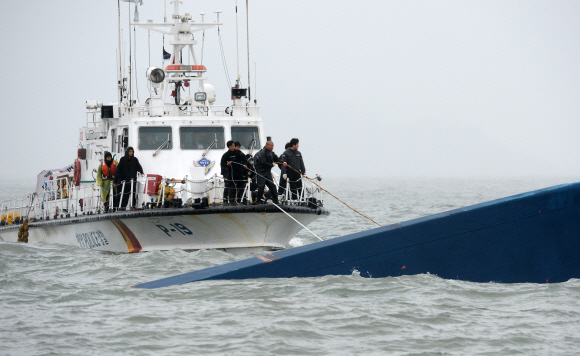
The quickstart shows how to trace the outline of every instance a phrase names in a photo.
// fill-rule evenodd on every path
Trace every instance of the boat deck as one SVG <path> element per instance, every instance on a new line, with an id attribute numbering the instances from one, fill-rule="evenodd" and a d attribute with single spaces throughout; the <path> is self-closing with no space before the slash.
<path id="1" fill-rule="evenodd" d="M 225 214 L 248 213 L 282 213 L 276 206 L 268 204 L 260 204 L 258 205 L 218 206 L 198 209 L 192 208 L 175 208 L 149 209 L 85 215 L 80 216 L 47 220 L 38 220 L 29 223 L 30 228 L 38 227 L 57 226 L 99 221 L 117 219 L 126 219 L 148 217 L 191 215 Z M 279 207 L 288 213 L 308 214 L 319 215 L 329 215 L 331 212 L 323 207 L 312 208 L 305 206 L 279 205 Z M 14 224 L 0 227 L 0 232 L 4 232 L 19 229 L 20 224 Z"/>

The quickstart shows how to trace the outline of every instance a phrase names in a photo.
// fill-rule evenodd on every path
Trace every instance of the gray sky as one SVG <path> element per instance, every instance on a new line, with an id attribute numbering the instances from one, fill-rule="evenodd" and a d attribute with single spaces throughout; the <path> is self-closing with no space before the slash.
<path id="1" fill-rule="evenodd" d="M 268 133 L 275 140 L 277 154 L 291 137 L 299 137 L 308 172 L 331 176 L 463 176 L 486 177 L 519 176 L 580 176 L 578 137 L 580 125 L 580 1 L 280 1 L 250 0 L 250 35 L 252 71 L 257 64 L 257 97 Z M 63 167 L 75 160 L 78 129 L 85 124 L 85 101 L 93 99 L 105 102 L 116 100 L 115 51 L 117 47 L 117 1 L 75 1 L 54 0 L 48 1 L 0 1 L 1 67 L 4 72 L 0 98 L 2 177 L 32 177 L 43 169 Z M 222 10 L 224 48 L 231 81 L 236 77 L 234 1 L 184 0 L 183 8 L 199 20 L 199 12 L 206 12 L 206 21 L 215 21 L 214 10 Z M 229 104 L 227 84 L 219 52 L 217 30 L 206 31 L 204 57 L 211 83 L 217 88 L 218 104 Z M 147 31 L 137 29 L 137 78 L 141 103 L 147 98 L 144 73 L 148 66 Z M 240 0 L 240 70 L 243 83 L 247 84 L 244 1 Z M 142 22 L 150 18 L 162 22 L 163 0 L 146 0 L 139 9 Z M 161 66 L 161 35 L 151 34 L 151 64 Z M 123 26 L 127 32 L 128 3 L 122 3 Z"/>

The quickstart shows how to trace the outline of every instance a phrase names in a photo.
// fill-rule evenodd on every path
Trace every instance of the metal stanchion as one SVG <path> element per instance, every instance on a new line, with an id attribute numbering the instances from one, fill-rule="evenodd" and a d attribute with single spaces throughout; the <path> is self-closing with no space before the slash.
<path id="1" fill-rule="evenodd" d="M 118 208 L 120 211 L 122 203 L 123 199 L 124 190 L 125 186 L 125 181 L 123 181 L 122 184 L 122 188 L 120 197 L 119 202 Z"/>
<path id="2" fill-rule="evenodd" d="M 130 198 L 129 207 L 132 208 L 133 208 L 134 191 L 134 181 L 135 180 L 131 179 L 131 185 Z"/>

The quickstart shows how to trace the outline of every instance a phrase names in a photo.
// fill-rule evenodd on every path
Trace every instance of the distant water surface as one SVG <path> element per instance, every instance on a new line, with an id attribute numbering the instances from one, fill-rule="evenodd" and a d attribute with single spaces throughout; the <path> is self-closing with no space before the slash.
<path id="1" fill-rule="evenodd" d="M 195 354 L 278 355 L 572 355 L 580 353 L 580 279 L 557 284 L 482 284 L 442 279 L 430 274 L 376 279 L 363 278 L 357 275 L 313 278 L 265 279 L 234 281 L 209 281 L 155 290 L 137 290 L 128 287 L 134 284 L 243 259 L 253 255 L 233 255 L 217 251 L 186 252 L 178 250 L 132 254 L 109 254 L 62 245 L 0 243 L 0 355 L 190 355 Z M 389 224 L 575 180 L 571 179 L 384 179 L 377 181 L 354 179 L 322 180 L 329 191 L 381 224 Z M 323 240 L 372 228 L 373 224 L 327 195 L 324 203 L 333 213 L 309 226 Z M 34 183 L 13 182 L 11 191 L 0 191 L 0 199 L 33 191 Z M 292 240 L 289 247 L 315 242 L 316 238 L 304 231 Z"/>

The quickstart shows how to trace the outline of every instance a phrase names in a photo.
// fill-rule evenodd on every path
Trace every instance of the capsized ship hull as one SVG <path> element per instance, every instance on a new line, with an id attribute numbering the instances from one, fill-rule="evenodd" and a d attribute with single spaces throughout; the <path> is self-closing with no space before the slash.
<path id="1" fill-rule="evenodd" d="M 563 282 L 573 278 L 580 278 L 580 183 L 576 182 L 530 192 L 349 235 L 321 242 L 272 253 L 228 264 L 138 285 L 139 288 L 155 288 L 204 280 L 227 279 L 313 277 L 328 275 L 346 275 L 358 271 L 361 276 L 375 278 L 430 273 L 443 278 L 482 282 L 525 283 L 546 283 Z"/>
<path id="2" fill-rule="evenodd" d="M 274 206 L 261 205 L 255 206 L 220 207 L 196 210 L 190 208 L 168 209 L 156 209 L 110 214 L 91 215 L 29 223 L 29 243 L 41 242 L 62 244 L 118 253 L 176 249 L 194 250 L 203 249 L 221 249 L 234 252 L 273 250 L 283 249 L 302 227 Z M 282 206 L 281 208 L 305 226 L 330 212 L 323 208 L 314 209 L 296 206 Z M 0 240 L 17 242 L 19 225 L 0 227 Z"/>

